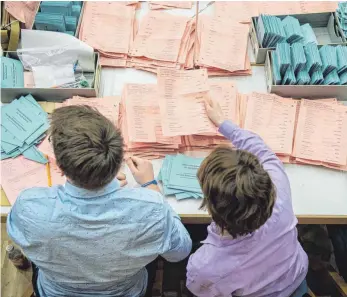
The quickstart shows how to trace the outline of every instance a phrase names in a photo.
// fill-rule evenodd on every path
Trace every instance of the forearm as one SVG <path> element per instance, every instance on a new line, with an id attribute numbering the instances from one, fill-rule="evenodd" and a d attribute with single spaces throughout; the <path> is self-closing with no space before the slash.
<path id="1" fill-rule="evenodd" d="M 250 131 L 241 128 L 235 124 L 230 121 L 224 121 L 219 128 L 219 132 L 223 134 L 226 138 L 230 140 L 234 146 L 238 149 L 245 150 L 255 155 L 259 160 L 262 163 L 270 161 L 280 162 L 273 151 L 267 146 L 260 136 Z"/>

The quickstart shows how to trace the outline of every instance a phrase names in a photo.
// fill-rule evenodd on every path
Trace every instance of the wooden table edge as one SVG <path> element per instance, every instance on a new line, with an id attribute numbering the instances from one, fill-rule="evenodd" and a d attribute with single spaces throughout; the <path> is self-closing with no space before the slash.
<path id="1" fill-rule="evenodd" d="M 347 215 L 297 215 L 298 223 L 301 224 L 332 224 L 347 225 Z M 211 217 L 207 214 L 179 214 L 180 217 L 183 223 L 188 224 L 207 224 L 211 222 Z M 3 213 L 1 215 L 1 223 L 6 222 L 7 214 Z"/>

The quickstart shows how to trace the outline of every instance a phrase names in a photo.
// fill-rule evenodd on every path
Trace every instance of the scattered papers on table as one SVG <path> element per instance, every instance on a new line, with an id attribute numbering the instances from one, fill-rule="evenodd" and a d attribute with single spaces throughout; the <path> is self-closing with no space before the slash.
<path id="1" fill-rule="evenodd" d="M 192 7 L 192 1 L 149 1 L 149 7 L 151 10 L 164 9 L 171 9 L 176 8 L 187 9 L 191 9 Z"/>
<path id="2" fill-rule="evenodd" d="M 169 156 L 169 155 L 164 158 L 163 162 L 158 178 L 162 183 L 164 195 L 175 195 L 177 200 L 180 200 L 188 198 L 203 198 L 202 192 L 197 178 L 197 172 L 203 159 L 204 158 L 194 158 L 190 157 L 180 154 L 173 156 Z"/>
<path id="3" fill-rule="evenodd" d="M 14 158 L 22 154 L 26 158 L 43 164 L 47 163 L 47 160 L 41 152 L 37 150 L 36 145 L 40 143 L 49 127 L 49 124 L 47 114 L 30 94 L 29 95 L 16 99 L 9 104 L 1 106 L 1 160 L 10 158 Z"/>
<path id="4" fill-rule="evenodd" d="M 99 2 L 85 2 L 83 16 L 79 33 L 79 38 L 100 52 L 100 59 L 99 63 L 103 66 L 125 67 L 129 50 L 134 38 L 136 30 L 135 13 L 136 5 L 124 5 L 127 3 L 121 2 Z"/>

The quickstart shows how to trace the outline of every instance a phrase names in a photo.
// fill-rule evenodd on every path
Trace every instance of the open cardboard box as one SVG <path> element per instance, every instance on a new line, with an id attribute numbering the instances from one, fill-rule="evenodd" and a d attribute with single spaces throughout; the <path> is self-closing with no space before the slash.
<path id="1" fill-rule="evenodd" d="M 10 103 L 16 98 L 30 94 L 38 101 L 60 102 L 66 99 L 71 98 L 74 96 L 89 97 L 98 97 L 101 75 L 101 67 L 99 63 L 99 54 L 94 52 L 94 76 L 92 84 L 92 87 L 88 88 L 1 88 L 1 103 Z M 4 56 L 9 56 L 7 57 L 18 59 L 18 56 L 16 52 L 4 52 Z"/>
<path id="2" fill-rule="evenodd" d="M 272 73 L 271 56 L 274 52 L 268 50 L 265 63 L 265 73 L 267 88 L 269 93 L 274 93 L 280 96 L 294 98 L 318 99 L 325 98 L 336 98 L 339 100 L 347 100 L 347 85 L 275 85 Z"/>
<path id="3" fill-rule="evenodd" d="M 341 29 L 340 24 L 336 15 L 334 12 L 327 12 L 325 13 L 299 14 L 289 15 L 298 19 L 300 25 L 308 23 L 312 26 L 314 32 L 315 32 L 317 39 L 319 45 L 334 44 L 341 44 L 346 43 L 346 39 Z M 255 59 L 256 64 L 265 64 L 266 55 L 269 50 L 273 50 L 276 48 L 262 48 L 257 36 L 256 25 L 258 17 L 252 17 L 252 20 L 249 33 L 251 42 L 251 46 L 254 53 Z M 277 15 L 280 19 L 284 19 L 287 15 Z"/>

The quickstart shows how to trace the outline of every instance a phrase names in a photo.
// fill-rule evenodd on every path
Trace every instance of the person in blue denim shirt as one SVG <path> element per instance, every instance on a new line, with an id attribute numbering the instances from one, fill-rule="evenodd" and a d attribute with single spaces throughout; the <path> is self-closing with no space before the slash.
<path id="1" fill-rule="evenodd" d="M 127 163 L 136 181 L 143 187 L 133 188 L 121 188 L 126 182 L 125 176 L 119 172 L 123 156 L 123 141 L 119 131 L 111 122 L 97 111 L 87 106 L 69 106 L 57 109 L 52 113 L 50 136 L 57 164 L 68 180 L 66 184 L 45 188 L 33 188 L 25 190 L 20 194 L 8 217 L 7 230 L 11 239 L 22 248 L 25 254 L 38 268 L 37 278 L 35 285 L 38 296 L 45 297 L 57 297 L 61 296 L 78 297 L 93 296 L 108 297 L 115 296 L 130 297 L 145 296 L 148 274 L 145 267 L 160 255 L 172 263 L 187 258 L 191 250 L 191 238 L 179 218 L 162 196 L 154 178 L 153 167 L 149 161 L 134 157 L 129 158 Z"/>

